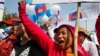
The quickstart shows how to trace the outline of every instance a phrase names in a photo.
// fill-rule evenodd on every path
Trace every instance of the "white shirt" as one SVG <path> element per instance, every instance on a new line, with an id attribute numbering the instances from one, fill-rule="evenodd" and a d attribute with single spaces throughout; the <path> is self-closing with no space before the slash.
<path id="1" fill-rule="evenodd" d="M 98 45 L 99 45 L 99 43 L 95 32 L 92 36 L 91 34 L 91 38 L 94 43 Z"/>
<path id="2" fill-rule="evenodd" d="M 97 48 L 94 42 L 90 41 L 86 38 L 85 39 L 82 45 L 87 52 L 89 52 L 90 56 L 99 56 L 98 53 Z"/>

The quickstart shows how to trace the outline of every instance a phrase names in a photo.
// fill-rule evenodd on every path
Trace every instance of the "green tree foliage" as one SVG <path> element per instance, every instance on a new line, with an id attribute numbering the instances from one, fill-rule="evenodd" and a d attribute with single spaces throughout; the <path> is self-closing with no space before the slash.
<path id="1" fill-rule="evenodd" d="M 16 12 L 14 13 L 9 13 L 9 10 L 8 12 L 7 8 L 4 9 L 3 20 L 6 20 L 13 17 L 17 17 L 18 19 L 18 16 Z"/>
<path id="2" fill-rule="evenodd" d="M 3 14 L 3 20 L 7 20 L 14 17 L 18 18 L 18 14 L 16 12 L 14 13 L 8 13 L 10 12 L 6 9 L 8 8 L 5 8 Z M 0 28 L 2 28 L 5 24 L 4 25 L 1 21 L 0 23 Z"/>

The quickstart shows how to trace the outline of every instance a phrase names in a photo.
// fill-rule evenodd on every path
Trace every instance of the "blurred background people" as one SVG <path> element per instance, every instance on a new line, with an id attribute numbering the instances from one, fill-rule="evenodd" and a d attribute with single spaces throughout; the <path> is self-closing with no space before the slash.
<path id="1" fill-rule="evenodd" d="M 0 29 L 0 39 L 1 39 L 5 38 L 4 29 Z"/>
<path id="2" fill-rule="evenodd" d="M 1 45 L 0 43 L 1 50 L 0 48 L 0 56 L 44 56 L 47 54 L 44 54 L 44 52 L 40 47 L 37 42 L 33 40 L 31 41 L 25 30 L 25 29 L 21 22 L 18 18 L 13 18 L 9 19 L 7 22 L 6 20 L 6 25 L 9 20 L 10 26 L 11 26 L 10 31 L 7 31 L 7 28 L 6 31 L 9 32 L 8 36 L 0 41 Z"/>
<path id="3" fill-rule="evenodd" d="M 97 38 L 100 45 L 100 13 L 98 17 L 99 18 L 97 18 L 95 26 Z"/>
<path id="4" fill-rule="evenodd" d="M 92 41 L 91 37 L 89 36 L 85 28 L 81 27 L 79 27 L 79 34 L 82 45 L 86 51 L 91 55 L 89 56 L 99 56 L 98 53 L 98 51 L 95 43 L 93 42 Z"/>
<path id="5" fill-rule="evenodd" d="M 97 39 L 99 43 L 99 45 L 97 45 L 99 53 L 100 56 L 100 13 L 97 18 L 95 26 Z"/>

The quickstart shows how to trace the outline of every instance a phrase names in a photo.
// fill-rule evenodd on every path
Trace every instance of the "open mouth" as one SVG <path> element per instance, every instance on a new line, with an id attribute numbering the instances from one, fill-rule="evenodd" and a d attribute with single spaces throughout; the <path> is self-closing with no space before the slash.
<path id="1" fill-rule="evenodd" d="M 58 41 L 59 46 L 60 45 L 63 45 L 64 44 L 64 40 L 62 40 Z"/>
<path id="2" fill-rule="evenodd" d="M 65 42 L 64 38 L 58 38 L 57 40 L 56 38 L 58 45 L 63 45 Z"/>
<path id="3" fill-rule="evenodd" d="M 62 40 L 59 41 L 60 44 L 65 42 Z"/>

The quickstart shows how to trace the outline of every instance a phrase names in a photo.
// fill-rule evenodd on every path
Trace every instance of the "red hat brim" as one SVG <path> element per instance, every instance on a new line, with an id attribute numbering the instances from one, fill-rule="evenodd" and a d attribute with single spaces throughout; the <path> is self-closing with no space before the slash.
<path id="1" fill-rule="evenodd" d="M 13 21 L 21 21 L 17 18 L 10 18 L 10 19 L 2 21 L 0 22 L 5 24 L 7 25 L 10 26 L 13 24 Z"/>

